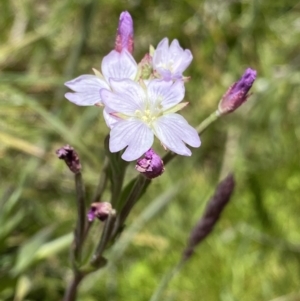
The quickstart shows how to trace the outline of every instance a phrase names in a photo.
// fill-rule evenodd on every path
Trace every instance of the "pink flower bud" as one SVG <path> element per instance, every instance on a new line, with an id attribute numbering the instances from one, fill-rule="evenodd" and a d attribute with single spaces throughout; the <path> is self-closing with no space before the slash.
<path id="1" fill-rule="evenodd" d="M 246 70 L 241 78 L 231 86 L 223 96 L 219 104 L 218 108 L 219 114 L 224 115 L 230 113 L 234 111 L 240 106 L 248 99 L 250 95 L 248 93 L 254 82 L 255 81 L 257 72 L 254 70 L 250 68 L 246 69 Z"/>
<path id="2" fill-rule="evenodd" d="M 112 211 L 112 207 L 110 203 L 106 202 L 95 202 L 97 203 L 92 203 L 89 211 L 87 215 L 88 220 L 91 222 L 96 218 L 97 218 L 102 221 L 105 221 L 108 217 L 109 215 Z"/>
<path id="3" fill-rule="evenodd" d="M 133 37 L 134 33 L 133 26 L 133 21 L 130 14 L 126 11 L 121 13 L 120 17 L 119 22 L 115 44 L 115 50 L 119 52 L 120 52 L 124 49 L 128 50 L 131 53 L 133 53 L 134 45 Z"/>
<path id="4" fill-rule="evenodd" d="M 73 147 L 69 146 L 71 145 L 67 145 L 57 150 L 56 153 L 59 159 L 60 159 L 64 160 L 67 165 L 72 172 L 76 174 L 80 172 L 81 170 L 81 165 L 78 154 L 76 152 Z"/>
<path id="5" fill-rule="evenodd" d="M 143 158 L 137 160 L 136 169 L 138 171 L 143 174 L 143 175 L 149 179 L 152 179 L 157 177 L 161 175 L 164 171 L 164 165 L 159 155 L 158 155 L 150 148 L 145 154 Z"/>

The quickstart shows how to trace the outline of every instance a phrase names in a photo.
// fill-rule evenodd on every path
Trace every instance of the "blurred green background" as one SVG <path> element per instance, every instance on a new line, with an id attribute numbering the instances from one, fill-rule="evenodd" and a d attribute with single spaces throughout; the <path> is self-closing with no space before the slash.
<path id="1" fill-rule="evenodd" d="M 0 274 L 0 300 L 61 300 L 66 284 L 70 278 L 69 249 L 76 216 L 73 177 L 62 162 L 56 158 L 55 150 L 68 143 L 76 148 L 81 157 L 87 194 L 90 199 L 96 187 L 104 156 L 103 139 L 108 132 L 102 117 L 102 109 L 95 107 L 78 107 L 64 99 L 65 90 L 63 83 L 81 74 L 91 74 L 93 67 L 99 69 L 101 60 L 113 47 L 119 15 L 124 10 L 128 10 L 134 19 L 135 33 L 135 57 L 138 62 L 148 50 L 149 44 L 156 46 L 163 37 L 178 38 L 183 48 L 191 49 L 195 60 L 185 73 L 193 78 L 186 86 L 186 100 L 191 103 L 182 113 L 194 127 L 215 110 L 220 98 L 230 85 L 239 78 L 248 66 L 258 71 L 258 77 L 252 90 L 254 94 L 247 103 L 236 112 L 219 120 L 202 135 L 202 146 L 194 151 L 191 158 L 178 157 L 168 165 L 164 174 L 153 182 L 144 198 L 137 204 L 128 221 L 129 235 L 117 257 L 107 269 L 89 276 L 80 287 L 78 300 L 88 301 L 105 300 L 117 301 L 124 300 L 139 301 L 148 300 L 165 273 L 178 262 L 190 231 L 201 215 L 206 202 L 220 179 L 230 171 L 234 172 L 237 184 L 234 195 L 215 230 L 202 244 L 186 266 L 165 291 L 162 300 L 250 301 L 254 300 L 291 301 L 300 300 L 300 171 L 299 167 L 300 111 L 300 4 L 292 0 L 246 0 L 242 1 L 224 0 L 147 1 L 83 0 L 1 0 L 0 5 Z M 149 208 L 160 196 L 166 204 L 154 214 Z M 165 193 L 173 193 L 179 180 L 184 187 L 167 203 Z M 134 163 L 128 169 L 126 181 L 135 176 Z M 94 238 L 99 230 L 96 225 L 94 232 Z"/>

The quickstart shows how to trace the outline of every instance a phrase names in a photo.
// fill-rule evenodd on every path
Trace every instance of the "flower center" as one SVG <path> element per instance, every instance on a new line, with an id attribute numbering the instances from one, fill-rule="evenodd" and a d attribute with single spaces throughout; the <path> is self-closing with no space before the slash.
<path id="1" fill-rule="evenodd" d="M 150 108 L 149 102 L 147 102 L 146 107 L 144 110 L 136 110 L 135 113 L 135 117 L 136 117 L 141 120 L 149 126 L 151 126 L 154 121 L 158 118 L 163 115 L 161 101 L 162 101 L 162 97 L 158 97 L 152 106 Z"/>
<path id="2" fill-rule="evenodd" d="M 152 114 L 152 112 L 148 109 L 147 109 L 143 111 L 139 110 L 136 110 L 135 112 L 135 116 L 150 126 L 152 123 L 152 122 L 156 120 L 158 116 L 156 114 Z"/>

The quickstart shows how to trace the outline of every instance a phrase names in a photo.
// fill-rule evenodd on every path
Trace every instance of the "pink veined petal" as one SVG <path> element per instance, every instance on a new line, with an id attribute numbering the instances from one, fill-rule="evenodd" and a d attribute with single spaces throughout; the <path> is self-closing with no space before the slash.
<path id="1" fill-rule="evenodd" d="M 69 92 L 64 95 L 70 101 L 80 106 L 91 106 L 101 102 L 100 90 L 103 88 L 109 88 L 108 84 L 104 81 L 93 75 L 82 75 L 74 79 L 65 83 L 66 86 L 76 92 L 73 93 Z"/>
<path id="2" fill-rule="evenodd" d="M 192 152 L 185 146 L 184 142 L 194 147 L 200 147 L 200 139 L 196 130 L 189 125 L 183 117 L 178 114 L 169 114 L 160 118 L 153 124 L 155 133 L 158 138 L 165 146 L 174 152 L 181 155 L 190 156 Z"/>
<path id="3" fill-rule="evenodd" d="M 183 53 L 183 51 L 182 46 L 181 48 L 177 39 L 176 39 L 174 40 L 173 40 L 170 46 L 169 51 L 170 60 L 174 61 L 173 62 L 173 66 L 175 65 L 176 67 L 176 62 L 180 61 Z"/>
<path id="4" fill-rule="evenodd" d="M 108 107 L 111 111 L 124 114 L 128 116 L 134 116 L 136 111 L 136 110 L 140 110 L 140 108 L 136 100 L 131 98 L 125 94 L 117 93 L 104 89 L 103 88 L 100 92 L 101 98 L 104 105 Z"/>
<path id="5" fill-rule="evenodd" d="M 173 130 L 168 126 L 167 125 L 162 118 L 164 117 L 161 118 L 155 122 L 154 126 L 154 130 L 155 134 L 160 141 L 165 146 L 170 150 L 178 154 L 186 156 L 191 156 L 191 152 Z"/>
<path id="6" fill-rule="evenodd" d="M 128 142 L 132 136 L 134 131 L 134 126 L 131 125 L 131 123 L 124 120 L 122 120 L 115 124 L 110 133 L 109 146 L 110 151 L 113 153 L 120 151 L 128 145 Z"/>
<path id="7" fill-rule="evenodd" d="M 164 116 L 167 120 L 168 125 L 174 129 L 179 137 L 187 144 L 195 148 L 200 147 L 201 143 L 199 136 L 196 130 L 191 126 L 188 123 L 183 116 L 180 115 L 175 113 L 174 113 Z"/>
<path id="8" fill-rule="evenodd" d="M 184 50 L 179 44 L 178 40 L 173 40 L 169 48 L 168 44 L 168 40 L 164 39 L 162 42 L 160 42 L 156 50 L 153 57 L 153 65 L 155 70 L 161 75 L 164 80 L 180 79 L 182 78 L 182 74 L 191 62 L 193 57 L 189 49 Z"/>
<path id="9" fill-rule="evenodd" d="M 124 95 L 132 100 L 136 103 L 140 110 L 144 108 L 145 103 L 146 99 L 146 94 L 142 87 L 136 82 L 129 79 L 117 80 L 111 79 L 110 82 L 111 87 L 113 91 Z"/>
<path id="10" fill-rule="evenodd" d="M 153 144 L 154 138 L 154 136 L 152 132 L 145 124 L 141 123 L 140 123 L 136 125 L 136 130 L 135 135 L 129 144 L 122 156 L 123 159 L 127 161 L 132 161 L 136 160 L 141 157 L 144 153 L 150 149 Z"/>
<path id="11" fill-rule="evenodd" d="M 103 75 L 108 82 L 110 78 L 121 79 L 125 78 L 134 79 L 137 73 L 137 64 L 131 54 L 125 49 L 123 49 L 121 53 L 116 51 L 117 50 L 112 50 L 108 55 L 103 58 L 101 67 Z"/>
<path id="12" fill-rule="evenodd" d="M 190 50 L 186 49 L 182 54 L 180 62 L 179 60 L 177 65 L 176 63 L 174 66 L 174 68 L 176 68 L 176 72 L 182 74 L 187 68 L 190 64 L 193 58 L 192 54 Z"/>
<path id="13" fill-rule="evenodd" d="M 166 37 L 162 39 L 159 43 L 156 49 L 162 50 L 166 51 L 164 50 L 168 50 L 169 45 L 169 41 L 167 37 Z"/>
<path id="14" fill-rule="evenodd" d="M 183 100 L 185 91 L 184 84 L 182 81 L 178 81 L 174 83 L 171 81 L 153 80 L 149 83 L 148 88 L 148 99 L 153 102 L 152 104 L 154 107 L 160 105 L 162 106 L 162 110 L 166 110 L 176 105 Z M 157 103 L 158 100 L 160 100 L 160 103 Z"/>
<path id="15" fill-rule="evenodd" d="M 133 120 L 122 120 L 115 124 L 110 133 L 110 137 L 109 146 L 111 152 L 117 152 L 128 146 L 128 147 L 122 156 L 123 159 L 127 161 L 131 161 L 135 160 L 141 156 L 152 146 L 153 142 L 153 134 L 149 128 L 143 123 L 141 121 L 132 119 Z"/>
<path id="16" fill-rule="evenodd" d="M 168 61 L 169 59 L 169 54 L 168 50 L 169 46 L 169 42 L 168 38 L 164 38 L 158 45 L 154 53 L 153 58 L 153 63 L 154 69 L 158 68 L 161 63 L 164 63 Z"/>
<path id="17" fill-rule="evenodd" d="M 117 122 L 121 120 L 121 119 L 117 117 L 112 115 L 111 113 L 115 112 L 113 111 L 109 108 L 106 106 L 103 110 L 103 116 L 107 126 L 111 129 L 114 127 Z"/>
<path id="18" fill-rule="evenodd" d="M 178 40 L 173 40 L 170 46 L 170 55 L 173 62 L 173 72 L 175 77 L 180 75 L 181 76 L 183 75 L 182 74 L 189 65 L 191 62 L 193 57 L 189 49 L 183 50 L 183 49 L 179 44 Z"/>

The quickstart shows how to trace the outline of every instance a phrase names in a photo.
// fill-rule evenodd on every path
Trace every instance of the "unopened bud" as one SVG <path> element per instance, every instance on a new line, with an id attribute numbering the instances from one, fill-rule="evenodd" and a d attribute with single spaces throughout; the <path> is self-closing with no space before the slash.
<path id="1" fill-rule="evenodd" d="M 149 179 L 152 179 L 157 177 L 161 175 L 164 171 L 164 165 L 159 155 L 154 152 L 153 149 L 149 149 L 145 154 L 143 158 L 137 160 L 136 169 L 138 171 L 143 174 L 143 175 Z"/>
<path id="2" fill-rule="evenodd" d="M 59 159 L 60 159 L 64 160 L 67 165 L 72 172 L 76 174 L 80 172 L 81 170 L 81 165 L 78 154 L 76 152 L 73 147 L 69 146 L 71 145 L 67 145 L 57 150 L 56 153 Z"/>
<path id="3" fill-rule="evenodd" d="M 254 70 L 250 68 L 246 69 L 246 70 L 241 78 L 231 86 L 223 96 L 220 102 L 218 107 L 218 111 L 220 115 L 224 115 L 230 113 L 234 111 L 239 107 L 248 99 L 250 95 L 248 93 L 254 82 L 255 81 L 257 72 Z"/>
<path id="4" fill-rule="evenodd" d="M 96 202 L 91 204 L 90 209 L 87 215 L 88 220 L 91 222 L 96 218 L 97 218 L 102 221 L 105 221 L 108 217 L 109 215 L 112 211 L 113 210 L 111 204 L 107 202 Z"/>
<path id="5" fill-rule="evenodd" d="M 119 22 L 115 44 L 115 50 L 119 52 L 120 52 L 124 49 L 126 49 L 131 53 L 133 53 L 134 45 L 133 37 L 134 33 L 133 26 L 133 21 L 130 14 L 126 11 L 121 13 L 120 17 Z"/>

